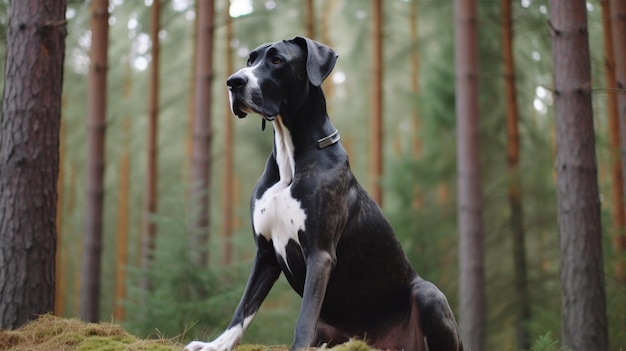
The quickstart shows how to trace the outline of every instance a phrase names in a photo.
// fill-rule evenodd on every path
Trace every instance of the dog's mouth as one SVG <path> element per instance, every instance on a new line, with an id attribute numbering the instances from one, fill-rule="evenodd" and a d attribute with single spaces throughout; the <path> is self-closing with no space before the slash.
<path id="1" fill-rule="evenodd" d="M 231 107 L 231 109 L 234 115 L 235 115 L 239 118 L 245 118 L 247 115 L 248 114 L 243 108 L 238 105 L 232 104 Z"/>
<path id="2" fill-rule="evenodd" d="M 272 122 L 276 118 L 276 114 L 270 114 L 259 109 L 252 108 L 244 105 L 236 104 L 231 107 L 234 115 L 241 119 L 246 117 L 250 113 L 256 113 L 260 115 L 265 121 Z"/>
<path id="3" fill-rule="evenodd" d="M 271 122 L 277 117 L 275 116 L 269 116 L 261 115 L 261 117 L 265 120 L 269 122 Z"/>
<path id="4" fill-rule="evenodd" d="M 276 118 L 277 113 L 270 111 L 263 107 L 262 98 L 259 96 L 253 95 L 248 98 L 243 98 L 237 94 L 236 94 L 231 91 L 230 90 L 229 95 L 231 106 L 231 112 L 239 118 L 245 118 L 248 114 L 252 113 L 256 113 L 260 115 L 263 119 L 263 120 L 271 122 Z M 262 101 L 255 101 L 260 100 Z"/>

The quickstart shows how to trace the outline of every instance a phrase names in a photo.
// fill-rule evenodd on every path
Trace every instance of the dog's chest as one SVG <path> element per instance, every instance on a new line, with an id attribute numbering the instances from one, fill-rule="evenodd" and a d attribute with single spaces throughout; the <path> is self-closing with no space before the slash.
<path id="1" fill-rule="evenodd" d="M 293 153 L 294 149 L 289 132 L 282 124 L 280 118 L 274 122 L 276 151 L 275 158 L 279 169 L 280 179 L 263 193 L 261 197 L 255 200 L 252 216 L 255 233 L 263 236 L 267 239 L 272 241 L 275 250 L 287 263 L 286 250 L 287 244 L 292 240 L 300 246 L 298 233 L 305 230 L 306 213 L 302 207 L 301 202 L 293 197 L 291 193 L 291 186 L 295 171 L 295 163 Z"/>

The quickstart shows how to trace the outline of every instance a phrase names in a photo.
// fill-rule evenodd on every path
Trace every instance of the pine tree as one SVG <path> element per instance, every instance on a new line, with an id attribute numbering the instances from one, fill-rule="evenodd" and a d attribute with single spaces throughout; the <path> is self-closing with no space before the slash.
<path id="1" fill-rule="evenodd" d="M 458 208 L 460 284 L 459 290 L 460 298 L 460 321 L 461 337 L 468 350 L 483 351 L 485 334 L 484 250 L 482 214 L 483 210 L 480 171 L 478 135 L 478 62 L 477 53 L 478 49 L 476 19 L 476 0 L 455 0 L 455 44 L 457 128 Z"/>
<path id="2" fill-rule="evenodd" d="M 62 0 L 49 3 L 34 0 L 12 1 L 8 12 L 9 22 L 7 33 L 7 55 L 0 127 L 0 229 L 0 328 L 17 328 L 41 314 L 54 311 L 55 273 L 57 194 L 57 183 L 59 168 L 59 145 L 66 27 L 66 2 Z"/>
<path id="3" fill-rule="evenodd" d="M 553 46 L 556 130 L 557 136 L 557 175 L 558 219 L 561 247 L 562 331 L 562 340 L 565 345 L 576 350 L 608 350 L 608 343 L 600 213 L 600 199 L 598 189 L 591 90 L 588 84 L 591 80 L 591 69 L 588 43 L 586 2 L 582 0 L 563 1 L 550 0 L 550 15 Z"/>
<path id="4" fill-rule="evenodd" d="M 89 74 L 87 136 L 86 192 L 85 225 L 83 259 L 81 278 L 80 315 L 84 321 L 97 322 L 99 318 L 99 309 L 103 224 L 104 173 L 105 163 L 106 98 L 107 75 L 108 65 L 108 23 L 109 17 L 108 8 L 109 0 L 94 0 L 91 4 L 91 28 L 92 34 L 91 61 Z"/>

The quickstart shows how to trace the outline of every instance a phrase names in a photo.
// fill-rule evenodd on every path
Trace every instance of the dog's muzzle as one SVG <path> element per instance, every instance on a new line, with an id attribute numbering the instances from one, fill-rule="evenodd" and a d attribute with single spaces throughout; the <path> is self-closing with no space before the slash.
<path id="1" fill-rule="evenodd" d="M 227 85 L 229 92 L 229 97 L 231 109 L 233 113 L 240 118 L 243 118 L 247 116 L 247 112 L 243 110 L 248 107 L 240 100 L 242 100 L 240 96 L 245 89 L 247 82 L 247 78 L 243 76 L 233 75 L 227 81 Z"/>
<path id="2" fill-rule="evenodd" d="M 230 103 L 232 112 L 240 118 L 244 118 L 250 113 L 257 113 L 262 116 L 265 121 L 274 121 L 278 112 L 266 107 L 274 105 L 264 104 L 264 97 L 258 84 L 258 80 L 247 71 L 243 72 L 243 70 L 230 76 L 227 81 L 227 85 L 229 92 Z"/>

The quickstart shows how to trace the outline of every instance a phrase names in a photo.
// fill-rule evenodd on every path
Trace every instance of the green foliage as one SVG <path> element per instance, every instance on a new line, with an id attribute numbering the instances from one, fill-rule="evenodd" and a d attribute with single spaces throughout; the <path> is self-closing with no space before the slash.
<path id="1" fill-rule="evenodd" d="M 212 331 L 229 319 L 241 295 L 248 266 L 246 262 L 234 266 L 218 267 L 209 269 L 195 265 L 193 260 L 199 248 L 190 245 L 191 230 L 182 219 L 189 217 L 179 212 L 169 216 L 161 215 L 152 218 L 162 234 L 158 236 L 153 262 L 147 270 L 131 269 L 131 290 L 126 304 L 128 318 L 125 324 L 128 329 L 137 334 L 147 336 L 157 332 L 162 335 L 175 336 L 185 332 L 184 338 L 196 337 L 207 330 Z M 148 289 L 144 288 L 147 283 Z"/>
<path id="2" fill-rule="evenodd" d="M 559 344 L 558 340 L 554 340 L 552 337 L 552 333 L 549 332 L 545 334 L 538 337 L 535 342 L 531 347 L 531 351 L 570 351 L 572 350 L 564 346 L 559 348 L 558 344 Z"/>

